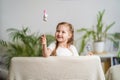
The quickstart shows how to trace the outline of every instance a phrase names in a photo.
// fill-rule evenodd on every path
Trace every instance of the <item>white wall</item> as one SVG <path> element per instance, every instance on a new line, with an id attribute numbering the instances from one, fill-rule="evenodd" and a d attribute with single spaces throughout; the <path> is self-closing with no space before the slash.
<path id="1" fill-rule="evenodd" d="M 98 12 L 99 11 L 106 10 L 104 17 L 104 22 L 107 24 L 112 23 L 110 22 L 115 21 L 116 23 L 112 29 L 111 28 L 110 32 L 120 32 L 119 29 L 120 31 L 120 5 L 119 7 L 120 0 L 0 0 L 0 39 L 3 39 L 8 40 L 8 36 L 6 30 L 7 29 L 12 27 L 15 28 L 20 28 L 23 26 L 29 26 L 32 31 L 32 32 L 47 33 L 54 33 L 55 31 L 56 26 L 58 22 L 65 21 L 72 23 L 74 25 L 75 29 L 78 29 L 82 27 L 89 27 L 93 26 L 96 22 L 96 15 Z M 48 14 L 48 21 L 46 22 L 43 21 L 43 10 L 46 9 Z"/>

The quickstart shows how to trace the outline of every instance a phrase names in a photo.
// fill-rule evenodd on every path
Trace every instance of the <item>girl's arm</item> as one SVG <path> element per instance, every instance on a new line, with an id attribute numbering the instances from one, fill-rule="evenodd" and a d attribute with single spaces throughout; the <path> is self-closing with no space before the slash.
<path id="1" fill-rule="evenodd" d="M 42 35 L 41 38 L 42 49 L 42 53 L 44 57 L 47 57 L 51 55 L 52 51 L 48 48 L 47 47 L 47 43 L 46 36 L 44 35 Z"/>

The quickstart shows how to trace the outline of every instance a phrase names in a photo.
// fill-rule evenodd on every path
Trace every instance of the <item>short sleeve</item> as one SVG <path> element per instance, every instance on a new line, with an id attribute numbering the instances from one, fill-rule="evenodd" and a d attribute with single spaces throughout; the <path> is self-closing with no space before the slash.
<path id="1" fill-rule="evenodd" d="M 48 47 L 49 49 L 53 51 L 55 48 L 55 42 L 52 42 Z"/>
<path id="2" fill-rule="evenodd" d="M 73 52 L 73 56 L 79 56 L 78 52 L 75 46 L 73 45 L 71 45 L 71 49 Z"/>

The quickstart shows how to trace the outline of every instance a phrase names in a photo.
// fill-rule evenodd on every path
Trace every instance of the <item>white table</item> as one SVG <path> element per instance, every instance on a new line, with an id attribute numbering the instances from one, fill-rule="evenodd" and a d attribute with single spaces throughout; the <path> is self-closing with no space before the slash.
<path id="1" fill-rule="evenodd" d="M 9 76 L 8 80 L 105 80 L 105 77 L 102 68 L 101 64 L 100 57 L 96 56 L 90 56 L 92 57 L 86 56 L 71 56 L 67 57 L 61 56 L 51 56 L 47 58 L 41 57 L 16 57 L 12 58 L 10 67 Z"/>
<path id="2" fill-rule="evenodd" d="M 96 55 L 100 56 L 101 59 L 105 59 L 110 58 L 110 60 L 111 64 L 109 65 L 113 66 L 114 65 L 113 60 L 114 57 L 117 57 L 117 52 L 107 52 L 109 53 L 97 54 Z"/>
<path id="3" fill-rule="evenodd" d="M 101 59 L 101 63 L 102 61 L 104 63 L 103 68 L 105 74 L 106 72 L 111 66 L 116 65 L 114 64 L 115 60 L 116 59 L 113 59 L 117 57 L 117 53 L 115 52 L 109 52 L 107 53 L 95 54 L 96 55 L 100 57 Z M 107 59 L 107 64 L 106 62 Z M 109 59 L 109 60 L 108 61 L 108 59 Z M 110 62 L 110 63 L 109 64 L 109 62 Z"/>

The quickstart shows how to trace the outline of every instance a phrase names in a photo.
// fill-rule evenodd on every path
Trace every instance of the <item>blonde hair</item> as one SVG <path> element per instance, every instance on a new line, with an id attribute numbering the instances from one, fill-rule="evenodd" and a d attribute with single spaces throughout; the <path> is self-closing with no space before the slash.
<path id="1" fill-rule="evenodd" d="M 71 36 L 72 37 L 68 39 L 67 46 L 69 47 L 72 43 L 73 45 L 74 39 L 74 29 L 72 25 L 73 24 L 71 24 L 67 22 L 60 22 L 60 24 L 59 22 L 56 28 L 56 29 L 61 25 L 66 25 L 67 28 L 68 26 Z M 54 50 L 53 51 L 51 55 L 54 56 L 56 56 L 56 51 L 58 47 L 58 41 L 56 41 L 56 45 Z"/>

